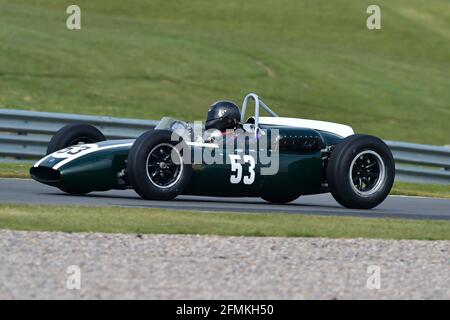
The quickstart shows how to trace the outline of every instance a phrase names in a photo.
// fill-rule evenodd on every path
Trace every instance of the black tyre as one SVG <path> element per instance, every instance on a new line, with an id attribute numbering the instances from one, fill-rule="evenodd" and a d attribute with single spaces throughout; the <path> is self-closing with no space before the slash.
<path id="1" fill-rule="evenodd" d="M 182 152 L 179 143 L 184 144 L 180 137 L 176 142 L 171 140 L 172 131 L 162 130 L 150 130 L 139 137 L 134 143 L 129 153 L 127 164 L 127 174 L 131 185 L 134 189 L 142 198 L 150 200 L 171 200 L 180 194 L 188 186 L 192 172 L 192 165 L 183 163 Z"/>
<path id="2" fill-rule="evenodd" d="M 267 195 L 262 195 L 261 198 L 266 201 L 276 204 L 285 204 L 293 201 L 297 199 L 301 195 L 295 194 L 275 195 L 265 194 Z"/>
<path id="3" fill-rule="evenodd" d="M 105 136 L 96 128 L 94 126 L 86 124 L 70 124 L 63 127 L 57 131 L 50 141 L 48 145 L 46 155 L 50 154 L 57 151 L 68 147 L 74 145 L 90 143 L 94 143 L 106 140 Z"/>
<path id="4" fill-rule="evenodd" d="M 370 209 L 380 204 L 388 195 L 393 185 L 395 174 L 395 163 L 391 152 L 387 145 L 380 139 L 372 136 L 366 135 L 356 134 L 343 139 L 332 152 L 327 169 L 327 178 L 329 188 L 334 198 L 342 205 L 349 208 L 362 209 Z"/>

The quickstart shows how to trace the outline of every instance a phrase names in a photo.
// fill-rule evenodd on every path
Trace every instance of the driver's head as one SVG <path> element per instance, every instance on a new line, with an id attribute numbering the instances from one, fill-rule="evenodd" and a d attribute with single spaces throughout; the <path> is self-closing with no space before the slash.
<path id="1" fill-rule="evenodd" d="M 225 100 L 220 100 L 211 105 L 208 111 L 205 126 L 205 130 L 212 129 L 217 129 L 221 131 L 225 131 L 227 129 L 231 129 L 235 128 L 239 124 L 241 116 L 240 111 L 237 105 L 233 102 Z"/>

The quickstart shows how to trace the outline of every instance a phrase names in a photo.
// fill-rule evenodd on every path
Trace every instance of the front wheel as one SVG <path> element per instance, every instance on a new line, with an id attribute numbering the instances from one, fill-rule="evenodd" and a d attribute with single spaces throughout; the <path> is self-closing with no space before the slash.
<path id="1" fill-rule="evenodd" d="M 127 163 L 127 172 L 130 183 L 135 191 L 144 199 L 153 200 L 171 200 L 181 193 L 187 186 L 190 180 L 192 170 L 192 166 L 184 163 L 182 153 L 184 148 L 180 148 L 179 143 L 184 144 L 180 137 L 178 141 L 172 141 L 172 132 L 164 130 L 150 130 L 139 137 L 134 143 L 129 153 Z"/>
<path id="2" fill-rule="evenodd" d="M 380 204 L 388 195 L 393 185 L 395 174 L 395 163 L 391 152 L 388 146 L 381 140 L 373 136 L 367 135 L 356 134 L 343 139 L 332 152 L 327 169 L 327 178 L 329 188 L 334 198 L 342 205 L 349 208 L 360 209 L 370 209 Z"/>

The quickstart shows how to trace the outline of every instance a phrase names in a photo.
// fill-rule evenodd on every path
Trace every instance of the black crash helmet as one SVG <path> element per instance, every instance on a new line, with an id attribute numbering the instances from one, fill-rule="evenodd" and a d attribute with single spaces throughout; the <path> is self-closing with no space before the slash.
<path id="1" fill-rule="evenodd" d="M 234 102 L 225 100 L 220 100 L 211 105 L 208 111 L 205 126 L 205 130 L 212 129 L 217 129 L 221 131 L 225 131 L 227 129 L 231 129 L 236 127 L 240 121 L 241 116 L 240 111 L 238 107 Z"/>

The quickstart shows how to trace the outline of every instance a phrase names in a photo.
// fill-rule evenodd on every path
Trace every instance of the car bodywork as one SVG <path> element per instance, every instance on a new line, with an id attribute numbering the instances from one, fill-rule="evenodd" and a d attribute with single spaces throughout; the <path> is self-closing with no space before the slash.
<path id="1" fill-rule="evenodd" d="M 279 167 L 277 173 L 272 175 L 259 175 L 261 164 L 256 163 L 257 174 L 251 184 L 230 182 L 231 164 L 226 162 L 222 164 L 192 164 L 192 175 L 188 186 L 182 194 L 213 196 L 260 196 L 266 193 L 276 194 L 290 190 L 302 195 L 328 192 L 326 177 L 326 170 L 327 160 L 333 147 L 345 137 L 353 134 L 352 128 L 344 125 L 329 122 L 279 117 L 254 94 L 250 94 L 245 98 L 242 108 L 242 121 L 244 122 L 246 109 L 250 99 L 255 101 L 255 114 L 249 118 L 245 122 L 252 125 L 259 130 L 264 130 L 269 133 L 276 130 L 279 147 Z M 127 159 L 134 140 L 112 140 L 90 144 L 71 146 L 53 153 L 40 160 L 31 168 L 30 172 L 33 179 L 45 184 L 63 189 L 73 186 L 81 186 L 87 191 L 104 191 L 114 189 L 126 189 L 131 187 L 127 177 Z M 193 151 L 198 148 L 203 149 L 208 147 L 207 143 L 191 143 Z M 264 109 L 273 117 L 259 117 L 260 108 Z"/>

